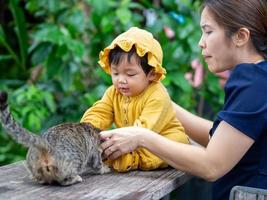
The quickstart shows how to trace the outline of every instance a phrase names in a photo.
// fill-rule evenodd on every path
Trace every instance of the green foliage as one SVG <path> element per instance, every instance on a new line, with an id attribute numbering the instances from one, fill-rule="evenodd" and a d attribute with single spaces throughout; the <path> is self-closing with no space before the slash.
<path id="1" fill-rule="evenodd" d="M 9 99 L 11 110 L 13 114 L 15 119 L 25 127 L 35 133 L 38 133 L 41 129 L 43 124 L 46 123 L 47 119 L 51 114 L 51 113 L 55 112 L 56 108 L 55 102 L 51 93 L 41 90 L 33 85 L 26 85 L 17 89 L 10 94 Z M 2 134 L 0 136 L 1 140 L 0 151 L 1 152 L 0 159 L 0 163 L 6 163 L 24 158 L 25 153 L 25 149 L 11 140 L 9 142 L 9 136 Z"/>
<path id="2" fill-rule="evenodd" d="M 10 97 L 9 102 L 16 119 L 32 132 L 39 133 L 51 126 L 66 121 L 79 121 L 84 111 L 103 95 L 104 90 L 112 83 L 109 75 L 105 74 L 98 64 L 98 54 L 106 46 L 119 34 L 132 26 L 138 26 L 152 32 L 161 44 L 164 54 L 163 65 L 168 73 L 163 82 L 168 89 L 173 100 L 189 110 L 212 118 L 222 104 L 223 94 L 217 79 L 206 70 L 203 85 L 199 88 L 193 88 L 184 77 L 185 73 L 192 70 L 190 64 L 192 60 L 196 58 L 200 59 L 200 51 L 197 44 L 200 37 L 199 18 L 198 10 L 200 1 L 194 0 L 167 0 L 159 1 L 160 5 L 144 0 L 137 1 L 125 0 L 120 1 L 112 0 L 66 0 L 62 1 L 54 0 L 9 0 L 4 2 L 0 9 L 2 14 L 0 18 L 0 63 L 1 68 L 0 81 L 0 89 L 9 91 Z M 0 130 L 0 164 L 4 164 L 25 158 L 25 149 L 19 145 L 15 144 L 4 132 Z M 166 27 L 174 32 L 173 37 L 169 37 L 165 31 Z M 207 104 L 209 112 L 205 112 Z M 199 103 L 204 101 L 205 105 Z"/>

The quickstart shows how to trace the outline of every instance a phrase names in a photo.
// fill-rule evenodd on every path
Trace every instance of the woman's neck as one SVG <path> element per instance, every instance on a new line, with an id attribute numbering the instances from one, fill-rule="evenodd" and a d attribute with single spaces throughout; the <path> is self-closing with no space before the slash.
<path id="1" fill-rule="evenodd" d="M 235 56 L 237 62 L 240 63 L 258 63 L 264 60 L 264 58 L 255 48 L 252 43 L 250 43 L 240 48 L 239 47 L 237 54 Z"/>
<path id="2" fill-rule="evenodd" d="M 264 61 L 264 57 L 257 53 L 256 54 L 252 54 L 248 56 L 243 57 L 243 60 L 242 58 L 240 63 L 258 63 Z"/>

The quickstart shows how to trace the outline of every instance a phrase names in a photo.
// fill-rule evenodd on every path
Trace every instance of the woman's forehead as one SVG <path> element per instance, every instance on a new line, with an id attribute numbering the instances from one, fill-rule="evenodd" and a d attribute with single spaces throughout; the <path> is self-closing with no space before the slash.
<path id="1" fill-rule="evenodd" d="M 218 24 L 215 19 L 214 14 L 210 11 L 211 10 L 207 8 L 209 7 L 205 7 L 202 12 L 201 14 L 200 25 L 202 29 L 209 27 L 214 27 L 218 26 Z"/>

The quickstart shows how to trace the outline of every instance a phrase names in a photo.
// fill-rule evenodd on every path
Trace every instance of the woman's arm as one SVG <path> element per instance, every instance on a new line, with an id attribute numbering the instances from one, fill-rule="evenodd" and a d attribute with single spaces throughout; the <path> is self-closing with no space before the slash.
<path id="1" fill-rule="evenodd" d="M 207 145 L 209 141 L 209 132 L 212 127 L 212 122 L 203 118 L 197 116 L 189 112 L 175 103 L 173 101 L 173 106 L 175 110 L 176 114 L 177 117 L 184 127 L 185 129 L 186 134 L 188 134 L 190 138 L 191 138 L 195 141 L 203 146 L 207 146 Z"/>
<path id="2" fill-rule="evenodd" d="M 135 127 L 124 128 L 101 132 L 102 139 L 108 139 L 102 145 L 105 155 L 112 159 L 117 157 L 127 152 L 129 152 L 139 147 L 144 147 L 156 155 L 175 168 L 203 178 L 209 181 L 213 181 L 221 177 L 234 167 L 247 151 L 253 143 L 254 141 L 250 138 L 225 122 L 221 122 L 206 148 L 174 142 L 155 133 L 147 129 Z"/>

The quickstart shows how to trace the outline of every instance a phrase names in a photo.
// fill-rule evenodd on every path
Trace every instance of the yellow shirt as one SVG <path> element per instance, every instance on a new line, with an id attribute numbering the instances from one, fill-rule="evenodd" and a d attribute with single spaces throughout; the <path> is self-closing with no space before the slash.
<path id="1" fill-rule="evenodd" d="M 165 87 L 159 82 L 152 82 L 147 89 L 137 96 L 129 97 L 124 96 L 117 91 L 114 86 L 110 86 L 106 91 L 101 100 L 97 101 L 94 105 L 85 112 L 80 122 L 90 123 L 102 130 L 110 128 L 113 123 L 118 127 L 137 126 L 147 128 L 156 132 L 174 141 L 185 143 L 189 143 L 189 137 L 185 134 L 184 129 L 181 124 L 177 119 L 169 96 Z M 144 148 L 140 148 L 135 151 L 124 155 L 115 160 L 106 162 L 113 167 L 116 171 L 123 172 L 136 169 L 149 170 L 167 166 L 167 164 Z"/>

